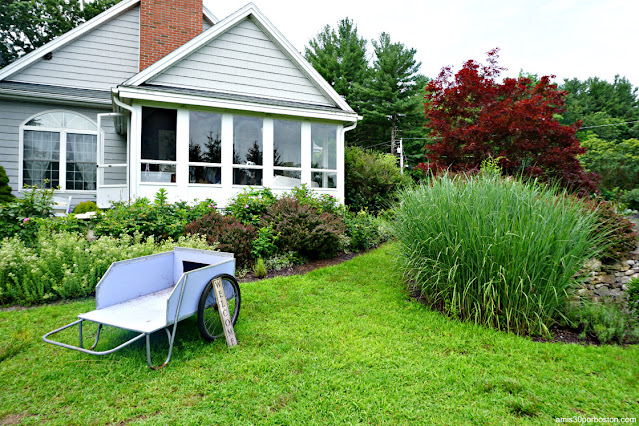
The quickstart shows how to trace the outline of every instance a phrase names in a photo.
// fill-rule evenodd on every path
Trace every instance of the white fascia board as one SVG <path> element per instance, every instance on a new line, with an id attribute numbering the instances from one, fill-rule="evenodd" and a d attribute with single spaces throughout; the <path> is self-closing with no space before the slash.
<path id="1" fill-rule="evenodd" d="M 54 51 L 60 48 L 113 18 L 125 12 L 139 3 L 141 0 L 124 0 L 88 21 L 69 31 L 57 37 L 48 43 L 36 49 L 9 65 L 0 70 L 0 81 L 12 75 L 40 59 L 46 54 Z"/>
<path id="2" fill-rule="evenodd" d="M 217 24 L 220 20 L 207 8 L 203 5 L 203 14 L 205 19 L 207 19 L 211 25 L 213 25 Z"/>
<path id="3" fill-rule="evenodd" d="M 121 100 L 126 99 L 149 101 L 184 105 L 201 106 L 220 109 L 288 116 L 318 119 L 351 123 L 357 122 L 361 117 L 352 112 L 315 110 L 311 109 L 273 105 L 267 105 L 258 103 L 208 98 L 192 95 L 166 93 L 138 87 L 119 87 L 113 90 L 114 94 Z"/>
<path id="4" fill-rule="evenodd" d="M 220 21 L 216 25 L 190 41 L 123 83 L 126 86 L 138 86 L 148 81 L 215 38 L 247 17 L 252 15 L 259 27 L 272 37 L 273 41 L 280 45 L 292 61 L 296 63 L 318 88 L 340 108 L 345 111 L 353 113 L 352 109 L 341 97 L 286 39 L 261 12 L 253 3 L 249 3 L 242 8 Z"/>

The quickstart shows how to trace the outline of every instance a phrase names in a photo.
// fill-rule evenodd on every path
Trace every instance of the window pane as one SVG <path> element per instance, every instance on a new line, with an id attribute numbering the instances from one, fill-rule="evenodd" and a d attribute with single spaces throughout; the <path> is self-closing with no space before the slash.
<path id="1" fill-rule="evenodd" d="M 189 162 L 221 163 L 221 114 L 206 113 L 191 111 L 189 125 Z"/>
<path id="2" fill-rule="evenodd" d="M 276 187 L 293 188 L 301 185 L 301 171 L 281 170 L 274 170 L 274 186 Z"/>
<path id="3" fill-rule="evenodd" d="M 318 188 L 337 188 L 337 173 L 316 172 L 312 172 L 312 176 L 311 180 L 312 180 L 311 186 Z"/>
<path id="4" fill-rule="evenodd" d="M 43 114 L 36 117 L 25 124 L 29 126 L 52 127 L 64 129 L 86 130 L 97 131 L 96 125 L 86 118 L 77 114 L 69 112 L 58 111 Z"/>
<path id="5" fill-rule="evenodd" d="M 143 117 L 142 122 L 141 153 L 142 159 L 170 161 L 176 161 L 176 133 L 177 111 L 173 110 L 147 107 L 143 107 L 142 112 Z"/>
<path id="6" fill-rule="evenodd" d="M 55 187 L 59 186 L 59 163 L 60 141 L 60 133 L 56 132 L 24 131 L 23 140 L 23 183 L 26 185 L 35 185 L 41 188 L 48 187 Z M 50 181 L 45 184 L 45 180 Z"/>
<path id="7" fill-rule="evenodd" d="M 221 184 L 221 167 L 190 166 L 189 169 L 189 183 L 208 184 Z"/>
<path id="8" fill-rule="evenodd" d="M 250 169 L 234 168 L 233 175 L 234 173 L 233 182 L 234 185 L 245 185 L 262 186 L 262 170 L 258 169 Z"/>
<path id="9" fill-rule="evenodd" d="M 274 120 L 274 165 L 284 167 L 301 167 L 301 123 L 292 121 Z"/>
<path id="10" fill-rule="evenodd" d="M 176 182 L 176 165 L 142 163 L 141 166 L 141 182 L 152 182 L 165 183 Z"/>
<path id="11" fill-rule="evenodd" d="M 97 139 L 96 135 L 77 134 L 67 133 L 67 175 L 66 188 L 70 190 L 96 190 Z"/>
<path id="12" fill-rule="evenodd" d="M 312 158 L 311 167 L 319 169 L 337 169 L 336 160 L 337 154 L 336 149 L 337 131 L 337 127 L 332 125 L 312 124 L 311 128 L 312 150 Z"/>
<path id="13" fill-rule="evenodd" d="M 234 116 L 234 141 L 233 148 L 234 164 L 258 165 L 262 165 L 263 151 L 262 138 L 263 120 L 260 118 Z"/>

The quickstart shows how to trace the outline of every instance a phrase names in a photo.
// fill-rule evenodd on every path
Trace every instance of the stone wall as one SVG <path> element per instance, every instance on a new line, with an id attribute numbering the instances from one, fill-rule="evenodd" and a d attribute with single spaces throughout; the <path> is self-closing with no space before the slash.
<path id="1" fill-rule="evenodd" d="M 630 253 L 627 258 L 613 264 L 603 264 L 597 260 L 593 260 L 586 265 L 589 271 L 586 278 L 581 287 L 577 292 L 580 297 L 590 298 L 593 302 L 598 302 L 604 299 L 614 299 L 622 301 L 626 298 L 625 290 L 628 289 L 627 283 L 634 278 L 639 278 L 639 247 Z"/>

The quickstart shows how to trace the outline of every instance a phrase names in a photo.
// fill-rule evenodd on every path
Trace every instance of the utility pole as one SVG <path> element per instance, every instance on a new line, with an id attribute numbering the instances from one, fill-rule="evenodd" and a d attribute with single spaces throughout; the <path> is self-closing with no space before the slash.
<path id="1" fill-rule="evenodd" d="M 402 176 L 404 172 L 404 164 L 403 145 L 403 138 L 400 138 L 399 143 L 399 147 L 397 151 L 400 155 L 400 169 Z"/>
<path id="2" fill-rule="evenodd" d="M 395 142 L 396 132 L 396 125 L 395 127 L 396 120 L 394 116 L 390 119 L 392 119 L 391 134 L 391 154 L 393 154 L 393 156 L 396 152 Z"/>

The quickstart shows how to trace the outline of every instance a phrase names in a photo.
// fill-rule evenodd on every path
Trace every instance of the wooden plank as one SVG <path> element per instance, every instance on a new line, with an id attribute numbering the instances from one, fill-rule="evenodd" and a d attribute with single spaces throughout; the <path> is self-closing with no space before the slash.
<path id="1" fill-rule="evenodd" d="M 213 286 L 219 313 L 220 315 L 227 344 L 230 348 L 237 345 L 237 340 L 234 331 L 227 300 L 223 288 L 223 282 L 221 278 L 213 279 Z"/>

